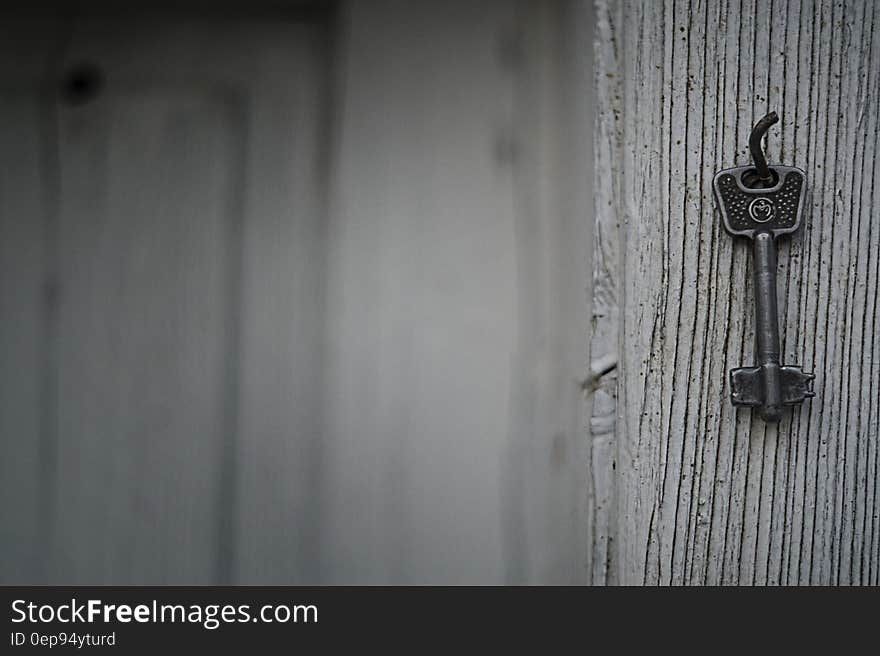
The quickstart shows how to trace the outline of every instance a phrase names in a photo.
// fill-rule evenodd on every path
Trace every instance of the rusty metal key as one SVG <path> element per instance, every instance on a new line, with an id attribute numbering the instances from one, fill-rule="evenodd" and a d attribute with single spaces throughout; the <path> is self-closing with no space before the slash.
<path id="1" fill-rule="evenodd" d="M 743 166 L 723 170 L 716 174 L 713 184 L 725 229 L 730 235 L 746 237 L 752 239 L 752 263 L 755 292 L 756 366 L 733 369 L 730 373 L 731 398 L 734 405 L 758 407 L 765 421 L 780 421 L 783 406 L 795 405 L 815 395 L 810 389 L 814 374 L 805 374 L 799 366 L 781 364 L 776 274 L 777 266 L 776 237 L 797 231 L 801 224 L 806 192 L 806 178 L 804 170 L 788 166 L 768 166 L 760 147 L 760 140 L 767 128 L 778 120 L 774 112 L 758 121 L 749 143 L 756 166 Z"/>

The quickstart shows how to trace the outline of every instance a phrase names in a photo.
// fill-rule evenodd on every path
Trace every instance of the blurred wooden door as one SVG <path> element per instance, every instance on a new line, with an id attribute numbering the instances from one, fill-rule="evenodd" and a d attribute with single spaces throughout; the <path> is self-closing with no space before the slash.
<path id="1" fill-rule="evenodd" d="M 319 422 L 322 235 L 320 168 L 322 51 L 320 26 L 299 21 L 138 20 L 4 20 L 0 110 L 0 286 L 2 375 L 0 379 L 2 582 L 74 584 L 207 583 L 257 577 L 268 553 L 286 555 L 268 564 L 276 581 L 288 581 L 310 570 L 313 508 L 309 503 Z"/>
<path id="2" fill-rule="evenodd" d="M 588 569 L 590 487 L 583 427 L 590 188 L 588 66 L 591 18 L 574 0 L 384 1 L 343 3 L 329 26 L 314 9 L 301 20 L 258 21 L 190 18 L 4 22 L 0 48 L 0 176 L 0 353 L 4 367 L 0 382 L 0 581 L 39 583 L 583 583 Z"/>

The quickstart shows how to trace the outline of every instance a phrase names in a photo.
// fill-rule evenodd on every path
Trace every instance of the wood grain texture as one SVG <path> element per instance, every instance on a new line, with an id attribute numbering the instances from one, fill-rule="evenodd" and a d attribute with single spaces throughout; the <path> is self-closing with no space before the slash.
<path id="1" fill-rule="evenodd" d="M 590 287 L 592 294 L 591 361 L 605 364 L 592 372 L 586 388 L 591 402 L 590 435 L 590 471 L 592 484 L 589 495 L 591 509 L 590 582 L 596 585 L 614 582 L 613 545 L 616 518 L 615 469 L 615 430 L 616 424 L 619 347 L 619 277 L 620 239 L 618 201 L 620 194 L 621 169 L 619 159 L 619 144 L 621 137 L 621 112 L 620 79 L 617 61 L 618 46 L 615 26 L 620 24 L 622 7 L 620 3 L 596 2 L 596 11 L 594 84 L 596 89 L 596 108 L 594 129 L 595 177 L 594 217 L 592 262 L 593 272 Z"/>
<path id="2" fill-rule="evenodd" d="M 620 76 L 619 86 L 604 86 L 598 135 L 616 134 L 610 149 L 600 152 L 599 181 L 622 183 L 609 204 L 597 207 L 601 223 L 619 226 L 620 276 L 615 287 L 620 303 L 618 403 L 615 432 L 615 504 L 612 569 L 620 583 L 699 584 L 877 584 L 880 576 L 880 488 L 877 484 L 880 405 L 880 344 L 878 290 L 880 235 L 876 211 L 878 118 L 880 103 L 880 4 L 865 1 L 779 0 L 666 1 L 599 2 L 608 29 L 600 34 L 600 76 Z M 754 310 L 747 241 L 735 241 L 722 231 L 710 187 L 712 175 L 720 168 L 747 163 L 746 139 L 754 121 L 771 109 L 779 112 L 782 122 L 769 133 L 768 159 L 807 170 L 809 190 L 803 231 L 779 243 L 779 295 L 784 360 L 816 373 L 816 398 L 788 414 L 777 427 L 730 405 L 727 378 L 730 368 L 752 363 Z"/>

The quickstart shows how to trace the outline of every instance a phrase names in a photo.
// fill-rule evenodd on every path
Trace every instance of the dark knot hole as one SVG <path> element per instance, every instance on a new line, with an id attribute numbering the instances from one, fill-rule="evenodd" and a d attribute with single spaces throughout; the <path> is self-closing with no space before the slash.
<path id="1" fill-rule="evenodd" d="M 104 75 L 100 68 L 90 63 L 81 63 L 71 68 L 65 75 L 62 82 L 62 96 L 68 103 L 76 105 L 91 101 L 100 93 L 104 84 Z"/>

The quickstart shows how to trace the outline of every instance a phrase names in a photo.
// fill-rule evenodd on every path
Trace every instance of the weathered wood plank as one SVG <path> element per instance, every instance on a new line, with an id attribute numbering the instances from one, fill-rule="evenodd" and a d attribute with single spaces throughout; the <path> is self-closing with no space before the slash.
<path id="1" fill-rule="evenodd" d="M 519 536 L 511 530 L 506 537 L 521 540 L 520 545 L 506 544 L 509 553 L 520 557 L 509 559 L 506 580 L 511 583 L 582 584 L 589 580 L 590 564 L 587 555 L 592 525 L 588 520 L 590 473 L 584 465 L 590 457 L 585 438 L 583 380 L 588 367 L 589 303 L 582 283 L 587 277 L 591 260 L 585 250 L 592 227 L 585 219 L 593 202 L 592 187 L 591 115 L 594 98 L 590 76 L 593 18 L 589 3 L 574 1 L 551 2 L 531 0 L 520 4 L 517 31 L 522 44 L 520 56 L 513 61 L 516 96 L 514 132 L 519 146 L 514 162 L 517 252 L 517 316 L 509 322 L 518 335 L 514 361 L 511 434 L 506 466 L 514 473 L 503 493 L 507 508 L 520 522 Z"/>
<path id="2" fill-rule="evenodd" d="M 134 23 L 94 19 L 79 27 L 78 57 L 114 61 L 113 73 L 127 85 L 161 88 L 172 97 L 198 88 L 228 107 L 227 129 L 234 177 L 222 198 L 233 221 L 230 226 L 230 266 L 226 274 L 230 305 L 222 321 L 232 332 L 223 379 L 227 389 L 218 477 L 224 479 L 218 490 L 217 581 L 257 584 L 315 582 L 322 420 L 326 234 L 326 151 L 332 117 L 327 114 L 327 27 L 316 23 L 285 20 L 208 21 L 181 17 L 149 17 Z M 126 39 L 110 40 L 106 34 L 124 34 Z M 170 62 L 159 73 L 155 62 Z"/>
<path id="3" fill-rule="evenodd" d="M 619 582 L 729 584 L 876 583 L 878 566 L 878 391 L 877 336 L 879 231 L 874 223 L 880 67 L 877 44 L 878 5 L 869 2 L 668 0 L 664 4 L 624 0 L 607 5 L 606 14 L 622 18 L 601 36 L 600 51 L 620 54 L 619 60 L 602 62 L 597 75 L 622 73 L 623 131 L 605 162 L 621 161 L 623 185 L 598 221 L 619 221 L 622 256 L 618 294 L 623 298 L 616 438 L 618 519 L 612 560 Z M 747 244 L 734 241 L 720 230 L 710 180 L 720 167 L 747 163 L 746 140 L 753 121 L 771 109 L 779 112 L 783 122 L 769 134 L 768 159 L 805 168 L 811 188 L 803 232 L 781 242 L 779 283 L 784 359 L 815 372 L 817 397 L 774 426 L 730 406 L 726 372 L 752 359 L 753 306 Z M 613 171 L 599 163 L 598 180 L 613 184 Z M 612 108 L 614 87 L 600 88 L 601 102 Z M 600 137 L 611 123 L 600 123 Z"/>
<path id="4" fill-rule="evenodd" d="M 244 170 L 242 255 L 241 360 L 239 379 L 240 416 L 235 449 L 230 453 L 235 469 L 235 505 L 230 534 L 235 536 L 233 581 L 252 584 L 311 583 L 318 581 L 318 529 L 322 507 L 319 499 L 323 404 L 323 349 L 325 330 L 327 231 L 325 205 L 327 178 L 326 165 L 330 118 L 326 100 L 327 55 L 324 31 L 316 25 L 278 22 L 237 29 L 237 37 L 249 53 L 238 86 L 247 100 L 242 125 L 248 139 Z"/>
<path id="5" fill-rule="evenodd" d="M 586 300 L 582 285 L 586 270 L 582 172 L 577 166 L 585 125 L 577 124 L 584 88 L 563 52 L 566 3 L 518 2 L 393 2 L 345 4 L 341 80 L 340 129 L 334 159 L 329 235 L 326 406 L 327 431 L 323 449 L 322 528 L 323 575 L 328 582 L 469 583 L 585 581 L 586 493 L 581 381 L 584 377 Z"/>
<path id="6" fill-rule="evenodd" d="M 325 173 L 319 148 L 326 135 L 318 115 L 323 33 L 314 24 L 285 21 L 206 21 L 144 16 L 142 20 L 79 20 L 57 31 L 51 21 L 37 21 L 39 41 L 17 37 L 3 46 L 28 55 L 25 66 L 3 67 L 1 85 L 37 87 L 52 56 L 54 68 L 86 61 L 103 68 L 108 84 L 92 102 L 74 106 L 57 103 L 54 88 L 39 110 L 9 114 L 11 150 L 28 142 L 31 124 L 45 117 L 33 152 L 19 158 L 17 193 L 5 195 L 3 265 L 13 272 L 3 296 L 19 314 L 3 334 L 3 348 L 14 348 L 20 362 L 32 351 L 15 336 L 23 330 L 40 341 L 32 353 L 43 361 L 23 373 L 14 397 L 23 401 L 32 374 L 45 381 L 38 392 L 40 439 L 28 437 L 24 401 L 2 426 L 4 442 L 22 436 L 4 451 L 26 476 L 39 451 L 40 470 L 26 479 L 41 492 L 29 495 L 16 476 L 4 477 L 40 506 L 31 510 L 3 508 L 22 546 L 34 536 L 29 522 L 38 522 L 45 550 L 32 553 L 42 572 L 21 571 L 24 582 L 301 582 L 314 575 L 316 446 L 319 438 L 323 259 L 321 199 Z M 40 207 L 26 207 L 27 193 L 41 197 L 41 178 L 27 166 L 42 150 L 61 191 L 43 227 Z M 41 276 L 61 285 L 57 315 L 39 318 L 36 330 L 22 328 L 43 301 Z M 33 238 L 47 254 L 30 263 Z"/>
<path id="7" fill-rule="evenodd" d="M 53 414 L 52 400 L 47 397 L 54 384 L 50 367 L 53 349 L 54 250 L 56 245 L 50 238 L 58 196 L 52 111 L 47 111 L 45 82 L 58 58 L 58 36 L 66 31 L 60 21 L 6 16 L 0 18 L 0 204 L 0 361 L 3 373 L 0 377 L 0 526 L 0 581 L 4 584 L 48 584 L 46 561 L 47 541 L 51 533 L 54 494 L 55 448 L 49 419 Z"/>
<path id="8" fill-rule="evenodd" d="M 518 145 L 513 132 L 517 50 L 514 7 L 505 3 L 383 3 L 347 5 L 342 81 L 345 90 L 333 188 L 328 293 L 327 409 L 322 532 L 326 579 L 330 582 L 502 582 L 511 559 L 519 573 L 526 549 L 521 518 L 522 482 L 503 478 L 521 451 L 509 455 L 516 342 L 517 230 L 513 167 Z M 451 66 L 450 47 L 469 64 Z M 515 490 L 517 497 L 502 497 L 502 490 Z"/>
<path id="9" fill-rule="evenodd" d="M 0 151 L 3 155 L 0 165 L 0 361 L 5 372 L 0 380 L 0 498 L 14 502 L 0 504 L 0 582 L 6 584 L 43 582 L 41 539 L 46 536 L 46 493 L 52 487 L 43 485 L 49 465 L 42 440 L 44 407 L 42 402 L 45 295 L 44 274 L 45 259 L 44 222 L 46 207 L 50 204 L 42 158 L 44 144 L 41 137 L 43 120 L 36 92 L 15 97 L 6 94 L 0 107 Z"/>
<path id="10" fill-rule="evenodd" d="M 619 346 L 619 204 L 619 183 L 622 171 L 619 158 L 619 141 L 622 135 L 622 106 L 617 28 L 620 23 L 622 8 L 620 3 L 600 1 L 596 3 L 595 82 L 597 103 L 594 126 L 595 190 L 592 263 L 593 273 L 590 288 L 592 293 L 591 360 L 598 365 L 586 387 L 591 401 L 590 440 L 590 469 L 592 486 L 589 493 L 591 507 L 590 580 L 594 585 L 614 582 L 613 549 L 612 541 L 615 531 L 615 434 L 617 403 L 617 369 Z"/>
<path id="11" fill-rule="evenodd" d="M 52 563 L 54 582 L 84 583 L 209 582 L 215 580 L 221 478 L 218 474 L 223 451 L 226 363 L 232 351 L 227 321 L 230 224 L 228 197 L 235 181 L 227 107 L 213 98 L 111 90 L 88 106 L 60 108 L 59 146 L 61 181 L 58 226 L 60 291 L 58 321 L 56 442 L 58 451 Z"/>

